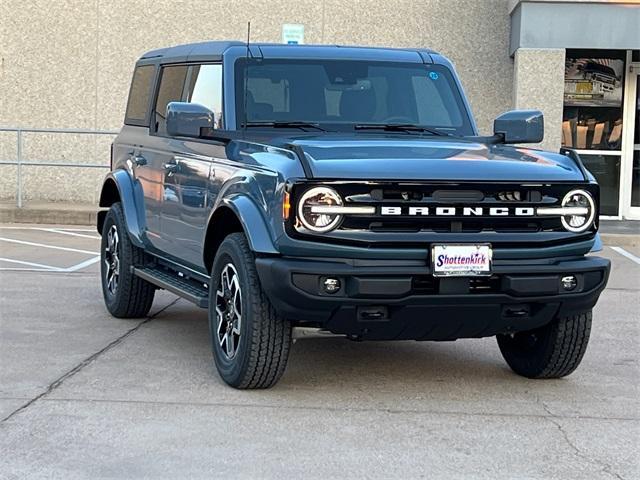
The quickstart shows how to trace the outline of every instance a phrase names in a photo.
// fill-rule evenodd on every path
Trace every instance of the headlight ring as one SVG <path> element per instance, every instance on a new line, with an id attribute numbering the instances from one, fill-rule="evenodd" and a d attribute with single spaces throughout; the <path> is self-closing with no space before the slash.
<path id="1" fill-rule="evenodd" d="M 567 193 L 563 199 L 561 204 L 563 208 L 586 208 L 587 212 L 583 215 L 577 215 L 573 214 L 561 216 L 561 221 L 564 228 L 569 231 L 576 233 L 584 232 L 592 226 L 595 216 L 595 203 L 590 193 L 584 190 L 578 189 Z"/>
<path id="2" fill-rule="evenodd" d="M 320 233 L 325 233 L 334 229 L 338 226 L 341 221 L 343 216 L 341 214 L 325 213 L 316 213 L 312 212 L 312 207 L 339 207 L 343 206 L 343 202 L 340 196 L 334 189 L 327 187 L 313 187 L 306 191 L 301 197 L 298 203 L 297 210 L 297 217 L 301 224 L 307 229 L 313 232 Z"/>

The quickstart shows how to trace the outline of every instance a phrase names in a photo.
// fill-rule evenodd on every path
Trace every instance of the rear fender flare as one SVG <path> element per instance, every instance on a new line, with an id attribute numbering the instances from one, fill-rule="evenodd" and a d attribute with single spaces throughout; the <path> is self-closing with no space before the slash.
<path id="1" fill-rule="evenodd" d="M 129 236 L 133 244 L 139 247 L 144 247 L 144 243 L 143 239 L 145 223 L 144 218 L 144 197 L 141 185 L 138 181 L 134 181 L 126 170 L 120 169 L 108 174 L 103 182 L 100 198 L 99 206 L 103 208 L 108 209 L 116 201 L 120 201 L 123 209 L 126 224 Z M 108 210 L 101 210 L 98 214 L 98 222 L 97 226 L 99 234 Z M 112 193 L 114 184 L 117 189 L 119 199 L 114 199 Z"/>

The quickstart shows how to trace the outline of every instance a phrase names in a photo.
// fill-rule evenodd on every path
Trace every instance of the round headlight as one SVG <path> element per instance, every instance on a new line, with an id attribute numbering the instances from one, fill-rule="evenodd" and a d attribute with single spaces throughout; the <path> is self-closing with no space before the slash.
<path id="1" fill-rule="evenodd" d="M 323 212 L 319 213 L 313 210 L 323 210 L 319 208 L 314 209 L 314 207 L 338 207 L 343 205 L 342 199 L 336 191 L 327 187 L 315 187 L 306 191 L 301 197 L 298 203 L 297 212 L 298 219 L 306 229 L 316 232 L 321 233 L 327 232 L 337 227 L 343 215 Z"/>
<path id="2" fill-rule="evenodd" d="M 573 190 L 566 194 L 562 201 L 562 207 L 568 209 L 575 209 L 572 213 L 562 216 L 561 220 L 565 229 L 577 233 L 587 230 L 593 223 L 595 215 L 595 205 L 592 197 L 586 190 Z"/>

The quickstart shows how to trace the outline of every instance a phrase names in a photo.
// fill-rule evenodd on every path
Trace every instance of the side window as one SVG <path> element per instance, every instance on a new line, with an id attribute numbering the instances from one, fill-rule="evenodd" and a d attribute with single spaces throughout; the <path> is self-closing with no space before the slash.
<path id="1" fill-rule="evenodd" d="M 154 79 L 155 65 L 146 65 L 140 66 L 135 69 L 129 95 L 125 118 L 125 124 L 134 125 L 139 125 L 143 126 L 147 125 L 149 103 L 153 79 Z"/>
<path id="2" fill-rule="evenodd" d="M 181 101 L 185 81 L 188 67 L 184 65 L 179 66 L 169 66 L 162 69 L 159 88 L 155 106 L 155 130 L 158 134 L 162 135 L 166 134 L 166 107 L 170 102 Z"/>
<path id="3" fill-rule="evenodd" d="M 196 65 L 192 67 L 189 84 L 187 88 L 187 101 L 191 103 L 197 103 L 206 107 L 215 114 L 216 128 L 222 128 L 222 65 L 216 64 L 206 64 L 202 65 Z"/>

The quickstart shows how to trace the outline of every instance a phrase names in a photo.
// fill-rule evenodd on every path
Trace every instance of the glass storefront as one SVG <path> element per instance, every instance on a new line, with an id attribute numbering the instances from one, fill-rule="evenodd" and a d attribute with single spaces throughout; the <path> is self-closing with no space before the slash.
<path id="1" fill-rule="evenodd" d="M 636 90 L 635 113 L 635 119 L 633 147 L 633 157 L 631 181 L 631 208 L 640 208 L 640 81 L 638 81 L 640 73 L 636 73 Z M 640 53 L 640 51 L 635 51 L 634 53 Z"/>
<path id="2" fill-rule="evenodd" d="M 565 66 L 565 86 L 562 131 L 562 146 L 576 149 L 587 167 L 597 179 L 601 188 L 601 215 L 619 216 L 620 184 L 624 116 L 623 101 L 625 79 L 626 51 L 590 50 L 567 50 Z"/>

